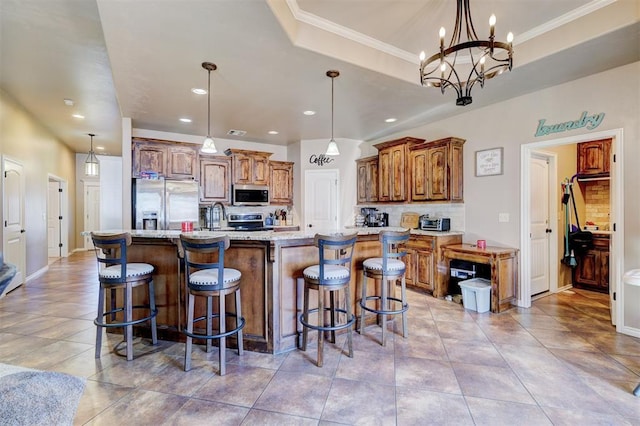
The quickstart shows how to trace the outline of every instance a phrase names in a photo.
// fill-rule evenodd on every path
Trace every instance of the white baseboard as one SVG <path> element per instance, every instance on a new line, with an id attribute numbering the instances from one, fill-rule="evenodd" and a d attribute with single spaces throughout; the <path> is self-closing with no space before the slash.
<path id="1" fill-rule="evenodd" d="M 49 268 L 48 264 L 47 266 L 44 267 L 30 275 L 26 278 L 25 283 L 26 284 L 30 281 L 36 278 L 37 278 L 47 272 Z"/>

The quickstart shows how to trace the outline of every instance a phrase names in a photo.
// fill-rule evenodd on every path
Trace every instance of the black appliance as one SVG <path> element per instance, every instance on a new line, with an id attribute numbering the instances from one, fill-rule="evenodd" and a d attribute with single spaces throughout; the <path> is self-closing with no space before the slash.
<path id="1" fill-rule="evenodd" d="M 442 231 L 450 231 L 450 218 L 430 218 L 429 215 L 421 215 L 419 221 L 421 230 Z"/>
<path id="2" fill-rule="evenodd" d="M 364 217 L 365 218 L 364 225 L 368 227 L 372 226 L 376 226 L 377 220 L 376 216 L 377 210 L 377 208 L 363 207 L 365 208 L 361 208 L 361 213 Z"/>
<path id="3" fill-rule="evenodd" d="M 233 185 L 232 189 L 233 195 L 233 206 L 258 206 L 269 205 L 270 201 L 269 187 L 264 185 Z"/>
<path id="4" fill-rule="evenodd" d="M 476 278 L 484 278 L 490 280 L 491 278 L 491 269 L 490 265 L 477 263 L 456 259 L 452 259 L 450 262 L 450 274 L 448 288 L 448 294 L 454 295 L 455 294 L 461 294 L 461 289 L 459 285 L 460 281 Z"/>

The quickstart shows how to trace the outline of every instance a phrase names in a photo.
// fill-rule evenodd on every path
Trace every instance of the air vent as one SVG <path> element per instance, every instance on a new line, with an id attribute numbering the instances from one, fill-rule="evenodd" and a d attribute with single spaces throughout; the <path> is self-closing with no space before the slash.
<path id="1" fill-rule="evenodd" d="M 236 130 L 232 129 L 227 132 L 227 135 L 234 136 L 244 136 L 246 133 L 246 131 L 240 130 Z"/>

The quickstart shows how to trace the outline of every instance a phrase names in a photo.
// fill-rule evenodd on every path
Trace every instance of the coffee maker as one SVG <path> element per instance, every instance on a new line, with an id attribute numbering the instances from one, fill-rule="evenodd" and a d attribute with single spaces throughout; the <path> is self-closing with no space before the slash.
<path id="1" fill-rule="evenodd" d="M 377 221 L 376 212 L 377 212 L 377 208 L 364 207 L 365 208 L 361 208 L 361 213 L 364 217 L 364 226 L 369 227 L 374 226 L 378 226 L 376 225 Z"/>
<path id="2" fill-rule="evenodd" d="M 376 217 L 377 225 L 375 226 L 382 227 L 387 227 L 389 222 L 389 217 L 388 213 L 380 212 L 376 213 Z"/>

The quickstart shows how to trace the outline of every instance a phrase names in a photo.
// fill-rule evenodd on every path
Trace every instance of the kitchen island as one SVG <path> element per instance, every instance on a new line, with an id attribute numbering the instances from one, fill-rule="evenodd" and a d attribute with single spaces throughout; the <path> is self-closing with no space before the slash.
<path id="1" fill-rule="evenodd" d="M 246 320 L 244 331 L 245 349 L 270 353 L 282 353 L 296 348 L 299 331 L 298 316 L 301 310 L 302 274 L 304 268 L 318 262 L 318 253 L 314 243 L 315 232 L 306 230 L 281 232 L 267 231 L 241 232 L 202 231 L 190 232 L 191 236 L 211 237 L 229 235 L 232 244 L 225 254 L 225 266 L 239 270 L 242 274 L 241 284 L 242 312 Z M 146 262 L 155 265 L 154 280 L 156 292 L 156 302 L 159 312 L 157 318 L 159 338 L 178 341 L 185 339 L 180 331 L 186 324 L 186 297 L 179 241 L 180 231 L 164 231 L 130 230 L 133 242 L 128 251 L 129 262 Z M 351 304 L 355 308 L 362 282 L 361 269 L 363 259 L 381 255 L 378 233 L 382 230 L 403 230 L 403 228 L 386 227 L 382 228 L 354 228 L 341 230 L 344 234 L 357 233 L 358 237 L 353 256 Z M 412 234 L 445 236 L 461 239 L 462 232 L 436 232 L 412 230 Z M 134 305 L 146 302 L 144 292 L 134 293 Z M 196 317 L 204 312 L 204 303 L 196 306 Z M 147 331 L 142 324 L 137 330 L 144 335 Z"/>

